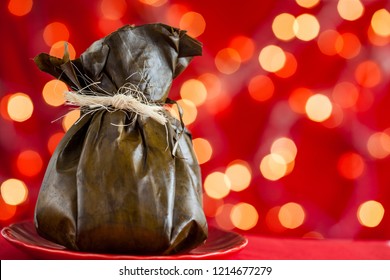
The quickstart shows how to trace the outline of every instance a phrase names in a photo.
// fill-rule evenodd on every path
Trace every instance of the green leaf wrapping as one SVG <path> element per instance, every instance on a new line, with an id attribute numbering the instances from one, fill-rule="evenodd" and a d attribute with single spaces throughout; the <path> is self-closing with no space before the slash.
<path id="1" fill-rule="evenodd" d="M 164 126 L 150 118 L 122 110 L 100 110 L 90 111 L 83 109 L 83 113 L 79 120 L 69 129 L 53 154 L 46 171 L 37 201 L 35 212 L 35 223 L 38 233 L 48 239 L 74 250 L 97 252 L 137 254 L 171 254 L 189 250 L 203 243 L 207 237 L 207 224 L 202 205 L 201 173 L 193 150 L 190 132 L 182 127 L 181 123 L 165 112 L 168 123 Z M 95 94 L 103 95 L 114 94 L 126 83 L 136 84 L 148 101 L 160 104 L 165 103 L 173 79 L 185 69 L 193 56 L 201 55 L 201 44 L 180 30 L 161 24 L 150 24 L 139 26 L 126 26 L 94 43 L 77 59 L 71 61 L 65 56 L 62 60 L 42 53 L 34 59 L 40 69 L 67 83 L 76 92 L 86 87 Z M 177 146 L 174 157 L 171 151 Z M 99 86 L 87 86 L 94 83 Z"/>

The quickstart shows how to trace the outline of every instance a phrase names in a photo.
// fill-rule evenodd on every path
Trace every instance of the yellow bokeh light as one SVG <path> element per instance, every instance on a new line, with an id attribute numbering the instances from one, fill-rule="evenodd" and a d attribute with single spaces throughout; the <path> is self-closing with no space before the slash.
<path id="1" fill-rule="evenodd" d="M 205 179 L 204 184 L 204 188 L 207 195 L 212 198 L 216 199 L 220 199 L 225 197 L 230 193 L 231 183 L 227 175 L 221 172 L 213 172 L 208 175 Z"/>
<path id="2" fill-rule="evenodd" d="M 62 122 L 62 126 L 65 132 L 69 130 L 72 125 L 79 119 L 80 115 L 80 110 L 76 109 L 78 110 L 73 110 L 65 115 Z"/>
<path id="3" fill-rule="evenodd" d="M 380 9 L 373 14 L 371 21 L 371 26 L 374 32 L 378 35 L 384 37 L 390 36 L 390 12 L 385 9 Z"/>
<path id="4" fill-rule="evenodd" d="M 236 50 L 232 48 L 224 48 L 218 52 L 215 58 L 215 64 L 217 68 L 221 73 L 228 74 L 232 74 L 238 70 L 240 68 L 241 64 L 241 58 L 237 50 Z"/>
<path id="5" fill-rule="evenodd" d="M 390 135 L 384 132 L 377 132 L 372 134 L 369 138 L 367 142 L 367 149 L 369 153 L 373 158 L 382 159 L 390 155 Z"/>
<path id="6" fill-rule="evenodd" d="M 277 38 L 284 41 L 288 41 L 294 38 L 295 37 L 295 33 L 293 29 L 295 18 L 294 16 L 288 13 L 282 13 L 275 17 L 272 24 L 272 28 L 273 32 Z"/>
<path id="7" fill-rule="evenodd" d="M 321 0 L 295 0 L 298 5 L 305 8 L 311 8 L 317 5 L 320 1 Z"/>
<path id="8" fill-rule="evenodd" d="M 178 105 L 182 108 L 183 112 L 182 118 L 185 125 L 188 125 L 194 122 L 197 116 L 197 109 L 193 102 L 190 100 L 185 99 L 181 99 L 177 101 Z M 176 105 L 175 107 L 174 105 L 173 109 L 175 113 L 175 114 L 179 119 L 179 113 Z"/>
<path id="9" fill-rule="evenodd" d="M 260 170 L 264 178 L 269 179 L 267 180 L 275 181 L 280 179 L 286 175 L 288 170 L 288 166 L 283 157 L 278 154 L 269 154 L 265 156 L 264 156 L 260 164 Z"/>
<path id="10" fill-rule="evenodd" d="M 202 164 L 210 160 L 211 156 L 212 156 L 213 150 L 211 145 L 209 141 L 203 138 L 196 138 L 192 141 L 194 149 L 199 165 L 200 164 Z"/>
<path id="11" fill-rule="evenodd" d="M 322 94 L 315 94 L 311 96 L 310 96 L 306 103 L 305 110 L 307 115 L 310 120 L 317 122 L 322 122 L 326 120 L 331 116 L 332 112 L 333 105 L 332 104 L 328 97 Z"/>
<path id="12" fill-rule="evenodd" d="M 303 224 L 305 219 L 305 212 L 301 205 L 293 202 L 289 202 L 280 207 L 279 213 L 278 216 L 280 222 L 282 226 L 289 229 L 293 229 L 297 228 Z"/>
<path id="13" fill-rule="evenodd" d="M 9 97 L 7 106 L 7 110 L 9 117 L 13 120 L 18 122 L 22 122 L 27 120 L 31 117 L 34 110 L 34 106 L 29 96 L 23 93 L 16 93 Z"/>
<path id="14" fill-rule="evenodd" d="M 228 166 L 225 173 L 229 179 L 231 183 L 231 190 L 238 192 L 243 190 L 247 188 L 250 184 L 252 178 L 252 174 L 251 169 L 248 163 L 242 160 L 236 160 L 232 162 L 228 165 Z"/>
<path id="15" fill-rule="evenodd" d="M 127 9 L 127 5 L 126 0 L 101 0 L 100 7 L 101 14 L 102 14 L 104 18 L 112 20 L 117 20 L 121 18 L 125 15 Z"/>
<path id="16" fill-rule="evenodd" d="M 11 179 L 4 181 L 1 185 L 1 194 L 3 199 L 7 204 L 12 205 L 18 205 L 24 202 L 27 198 L 28 194 L 28 190 L 24 182 L 21 181 L 17 179 Z"/>
<path id="17" fill-rule="evenodd" d="M 32 10 L 33 4 L 33 0 L 10 0 L 8 3 L 8 9 L 10 13 L 16 16 L 22 16 L 26 15 Z"/>
<path id="18" fill-rule="evenodd" d="M 370 200 L 361 204 L 358 209 L 357 213 L 357 217 L 361 225 L 362 225 L 366 227 L 374 227 L 378 226 L 381 222 L 383 218 L 385 210 L 381 203 L 374 200 Z"/>
<path id="19" fill-rule="evenodd" d="M 276 72 L 283 68 L 285 64 L 286 60 L 286 56 L 283 50 L 279 47 L 275 45 L 269 45 L 265 47 L 261 50 L 261 51 L 258 59 L 260 64 L 263 69 L 269 72 Z"/>
<path id="20" fill-rule="evenodd" d="M 68 42 L 62 41 L 58 41 L 52 45 L 49 53 L 52 57 L 53 56 L 60 58 L 63 58 L 65 51 L 65 44 L 67 44 L 67 46 L 70 60 L 71 59 L 75 59 L 76 55 L 76 52 L 72 44 Z"/>
<path id="21" fill-rule="evenodd" d="M 344 20 L 353 21 L 358 19 L 363 15 L 364 11 L 364 6 L 361 2 L 360 0 L 339 0 L 337 6 L 337 10 L 339 14 Z"/>
<path id="22" fill-rule="evenodd" d="M 194 79 L 189 79 L 183 83 L 180 89 L 180 94 L 183 99 L 186 99 L 192 101 L 195 106 L 199 106 L 203 104 L 205 101 L 207 97 L 207 91 L 205 86 L 200 80 Z"/>
<path id="23" fill-rule="evenodd" d="M 244 230 L 249 230 L 253 228 L 257 224 L 259 216 L 257 211 L 255 207 L 250 204 L 246 203 L 238 203 L 238 204 L 232 207 L 230 214 L 230 218 L 234 226 L 239 229 Z"/>
<path id="24" fill-rule="evenodd" d="M 69 91 L 67 85 L 63 82 L 59 80 L 54 79 L 46 83 L 43 89 L 42 94 L 45 101 L 48 105 L 54 106 L 56 107 L 61 105 L 65 103 L 65 99 L 64 95 L 65 91 Z"/>
<path id="25" fill-rule="evenodd" d="M 191 11 L 184 14 L 181 18 L 179 25 L 180 29 L 188 31 L 188 35 L 189 35 L 196 38 L 197 37 L 204 33 L 206 27 L 206 23 L 204 18 L 200 13 L 194 12 Z"/>
<path id="26" fill-rule="evenodd" d="M 270 149 L 272 154 L 277 154 L 281 156 L 287 164 L 288 164 L 294 161 L 297 153 L 297 148 L 294 142 L 294 141 L 289 138 L 285 137 L 281 137 L 281 138 L 276 139 L 272 144 Z"/>
<path id="27" fill-rule="evenodd" d="M 295 20 L 293 26 L 293 30 L 297 38 L 304 41 L 309 41 L 317 37 L 319 33 L 320 29 L 320 25 L 316 17 L 310 14 L 300 14 Z"/>

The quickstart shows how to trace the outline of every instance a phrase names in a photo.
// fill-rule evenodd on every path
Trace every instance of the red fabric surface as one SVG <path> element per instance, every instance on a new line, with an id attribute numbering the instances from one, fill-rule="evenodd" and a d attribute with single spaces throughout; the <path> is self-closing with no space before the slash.
<path id="1" fill-rule="evenodd" d="M 254 235 L 247 236 L 249 242 L 247 246 L 237 253 L 228 256 L 226 259 L 241 260 L 258 260 L 262 259 L 273 260 L 372 260 L 377 260 L 381 259 L 390 260 L 390 242 L 386 241 L 358 241 L 337 239 L 319 240 L 270 238 Z M 31 259 L 30 256 L 21 250 L 16 248 L 8 242 L 2 237 L 0 240 L 0 259 L 5 260 L 22 260 Z"/>

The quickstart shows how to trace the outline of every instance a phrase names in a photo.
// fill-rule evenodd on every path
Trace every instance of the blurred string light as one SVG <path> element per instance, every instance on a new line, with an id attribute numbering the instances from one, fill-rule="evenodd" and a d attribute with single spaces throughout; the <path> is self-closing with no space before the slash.
<path id="1" fill-rule="evenodd" d="M 361 225 L 372 228 L 378 226 L 381 222 L 384 216 L 385 210 L 383 206 L 380 202 L 374 200 L 370 200 L 365 202 L 360 205 L 357 211 L 357 217 Z"/>
<path id="2" fill-rule="evenodd" d="M 274 19 L 272 25 L 272 29 L 275 36 L 279 39 L 285 41 L 289 41 L 294 38 L 295 38 L 294 26 L 295 18 L 294 16 L 288 13 L 284 13 L 277 15 Z"/>
<path id="3" fill-rule="evenodd" d="M 352 180 L 358 179 L 363 173 L 365 169 L 365 164 L 364 160 L 361 155 L 358 154 L 354 152 L 344 152 L 340 157 L 337 164 L 337 169 L 341 176 L 347 179 Z"/>
<path id="4" fill-rule="evenodd" d="M 390 135 L 384 132 L 375 132 L 369 136 L 369 138 L 367 142 L 367 149 L 371 157 L 375 158 L 376 159 L 382 159 L 388 157 L 390 154 Z"/>
<path id="5" fill-rule="evenodd" d="M 373 14 L 371 21 L 371 25 L 370 25 L 375 34 L 379 36 L 386 37 L 390 36 L 390 12 L 385 9 L 380 9 Z"/>
<path id="6" fill-rule="evenodd" d="M 333 101 L 343 108 L 352 108 L 357 104 L 359 97 L 359 91 L 355 84 L 345 81 L 346 82 L 341 82 L 335 85 L 335 86 L 332 91 L 332 97 Z"/>
<path id="7" fill-rule="evenodd" d="M 196 12 L 191 11 L 186 13 L 181 17 L 179 24 L 179 28 L 183 30 L 186 30 L 188 34 L 189 35 L 196 38 L 197 37 L 204 33 L 206 27 L 206 23 L 202 15 L 201 14 Z"/>
<path id="8" fill-rule="evenodd" d="M 300 14 L 294 21 L 293 25 L 293 29 L 295 36 L 299 39 L 303 41 L 309 41 L 317 37 L 319 33 L 320 29 L 320 24 L 315 16 L 310 14 Z"/>
<path id="9" fill-rule="evenodd" d="M 308 118 L 313 121 L 318 122 L 322 122 L 326 120 L 330 117 L 332 112 L 333 106 L 330 100 L 326 95 L 320 94 L 315 94 L 311 96 L 310 96 L 307 101 L 305 106 L 305 110 Z"/>
<path id="10" fill-rule="evenodd" d="M 57 21 L 51 23 L 47 25 L 46 26 L 43 31 L 43 38 L 46 44 L 50 47 L 54 44 L 59 41 L 68 41 L 69 39 L 70 33 L 67 27 L 64 23 L 58 22 Z"/>
<path id="11" fill-rule="evenodd" d="M 76 58 L 76 53 L 75 49 L 71 43 L 64 41 L 58 41 L 51 46 L 49 53 L 52 56 L 60 58 L 64 58 L 63 57 L 65 53 L 65 45 L 67 45 L 69 56 L 70 60 L 71 58 L 72 60 Z"/>
<path id="12" fill-rule="evenodd" d="M 62 121 L 62 126 L 65 132 L 69 130 L 72 125 L 79 119 L 80 115 L 80 110 L 76 109 L 71 111 L 65 115 Z"/>
<path id="13" fill-rule="evenodd" d="M 262 102 L 269 100 L 273 95 L 275 88 L 274 84 L 271 78 L 267 76 L 263 75 L 258 75 L 251 78 L 251 79 L 248 84 L 248 91 L 250 95 L 253 99 L 257 101 Z"/>
<path id="14" fill-rule="evenodd" d="M 8 3 L 8 11 L 12 14 L 16 16 L 24 16 L 28 14 L 32 10 L 33 6 L 33 0 L 10 0 Z"/>
<path id="15" fill-rule="evenodd" d="M 207 195 L 212 198 L 216 199 L 220 199 L 226 197 L 230 192 L 231 187 L 231 183 L 228 176 L 225 174 L 221 172 L 216 171 L 209 174 L 207 176 L 204 181 L 204 188 Z"/>
<path id="16" fill-rule="evenodd" d="M 28 196 L 28 190 L 26 185 L 23 181 L 16 179 L 12 178 L 5 181 L 1 184 L 1 194 L 2 198 L 6 204 L 15 206 L 21 204 L 26 201 L 26 200 Z"/>
<path id="17" fill-rule="evenodd" d="M 350 21 L 354 21 L 360 18 L 363 14 L 365 9 L 363 4 L 362 4 L 360 0 L 339 0 L 337 6 L 337 10 L 339 14 L 342 19 Z"/>
<path id="18" fill-rule="evenodd" d="M 18 156 L 16 160 L 16 164 L 18 169 L 20 173 L 24 175 L 24 176 L 31 177 L 38 175 L 42 169 L 43 165 L 43 161 L 39 153 L 35 151 L 31 150 L 26 150 L 21 152 Z"/>
<path id="19" fill-rule="evenodd" d="M 250 184 L 252 179 L 252 172 L 250 166 L 246 161 L 240 160 L 235 160 L 231 162 L 230 162 L 227 167 L 225 173 L 229 180 L 231 185 L 230 184 L 230 189 L 237 192 L 242 191 L 249 187 Z"/>
<path id="20" fill-rule="evenodd" d="M 305 8 L 312 8 L 319 4 L 320 2 L 320 0 L 295 0 L 298 5 Z"/>
<path id="21" fill-rule="evenodd" d="M 258 59 L 261 67 L 265 70 L 269 72 L 276 72 L 282 69 L 285 64 L 286 60 L 286 56 L 284 51 L 283 50 L 283 49 L 278 46 L 274 45 L 268 45 L 263 48 L 260 53 Z"/>
<path id="22" fill-rule="evenodd" d="M 233 206 L 230 213 L 230 218 L 232 222 L 233 225 L 237 228 L 243 230 L 249 230 L 253 228 L 257 224 L 259 216 L 257 211 L 255 207 L 253 205 L 246 203 L 242 202 Z"/>
<path id="23" fill-rule="evenodd" d="M 309 98 L 314 94 L 310 89 L 302 87 L 299 87 L 292 91 L 288 98 L 288 103 L 290 107 L 295 113 L 304 114 L 306 113 L 306 104 Z"/>
<path id="24" fill-rule="evenodd" d="M 238 53 L 242 62 L 245 62 L 251 59 L 254 53 L 255 49 L 255 45 L 254 40 L 246 36 L 241 35 L 237 35 L 239 36 L 236 36 L 231 40 L 229 44 L 229 48 L 235 49 Z"/>
<path id="25" fill-rule="evenodd" d="M 367 88 L 371 88 L 376 86 L 381 82 L 382 78 L 382 73 L 381 69 L 376 61 L 372 60 L 367 60 L 362 62 L 356 67 L 355 72 L 355 78 L 358 84 L 362 86 Z"/>
<path id="26" fill-rule="evenodd" d="M 199 106 L 203 104 L 206 100 L 207 96 L 207 90 L 205 86 L 200 80 L 194 79 L 189 79 L 183 83 L 180 89 L 180 96 L 184 99 L 192 101 L 195 106 Z"/>
<path id="27" fill-rule="evenodd" d="M 19 122 L 23 122 L 29 119 L 32 115 L 34 110 L 34 106 L 32 101 L 30 97 L 26 94 L 22 93 L 15 93 L 9 97 L 7 107 L 8 116 L 14 121 Z"/>
<path id="28" fill-rule="evenodd" d="M 196 138 L 192 141 L 194 149 L 194 150 L 199 164 L 203 164 L 207 162 L 211 159 L 213 153 L 213 149 L 210 143 L 207 139 L 201 138 Z"/>
<path id="29" fill-rule="evenodd" d="M 297 72 L 298 63 L 295 57 L 292 53 L 289 52 L 285 52 L 286 59 L 285 62 L 284 66 L 279 70 L 275 72 L 275 75 L 282 78 L 288 78 L 295 74 L 296 70 Z"/>
<path id="30" fill-rule="evenodd" d="M 229 75 L 234 73 L 240 68 L 241 64 L 241 58 L 237 50 L 236 50 L 232 48 L 224 48 L 218 52 L 215 58 L 215 64 L 218 70 L 219 71 L 224 74 L 228 74 Z"/>
<path id="31" fill-rule="evenodd" d="M 42 91 L 42 95 L 44 100 L 47 104 L 52 106 L 57 107 L 64 104 L 65 102 L 65 98 L 64 94 L 68 89 L 67 85 L 63 82 L 59 80 L 55 79 L 54 80 L 48 81 L 44 86 Z"/>
<path id="32" fill-rule="evenodd" d="M 290 202 L 281 206 L 279 210 L 278 217 L 281 225 L 286 228 L 289 229 L 294 229 L 299 227 L 304 223 L 306 216 L 305 212 L 303 208 L 300 204 L 294 202 Z"/>

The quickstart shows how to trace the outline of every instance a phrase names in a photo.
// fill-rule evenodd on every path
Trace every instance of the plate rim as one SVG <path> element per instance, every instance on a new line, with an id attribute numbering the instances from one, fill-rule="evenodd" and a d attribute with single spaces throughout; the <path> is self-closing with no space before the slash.
<path id="1" fill-rule="evenodd" d="M 228 234 L 232 234 L 241 239 L 239 243 L 235 246 L 221 251 L 217 251 L 199 254 L 191 254 L 191 251 L 183 254 L 163 255 L 136 255 L 101 253 L 88 252 L 71 250 L 64 247 L 64 246 L 48 240 L 50 242 L 64 248 L 58 249 L 44 247 L 42 246 L 24 242 L 8 233 L 14 231 L 14 228 L 24 224 L 31 224 L 32 220 L 26 220 L 13 223 L 1 229 L 1 236 L 14 246 L 28 250 L 27 252 L 30 256 L 34 256 L 33 252 L 38 252 L 52 255 L 60 258 L 57 259 L 79 259 L 92 260 L 96 259 L 113 260 L 167 260 L 210 259 L 218 257 L 219 258 L 239 251 L 246 247 L 248 243 L 248 238 L 234 231 L 226 231 L 212 226 L 208 226 L 214 230 Z"/>

